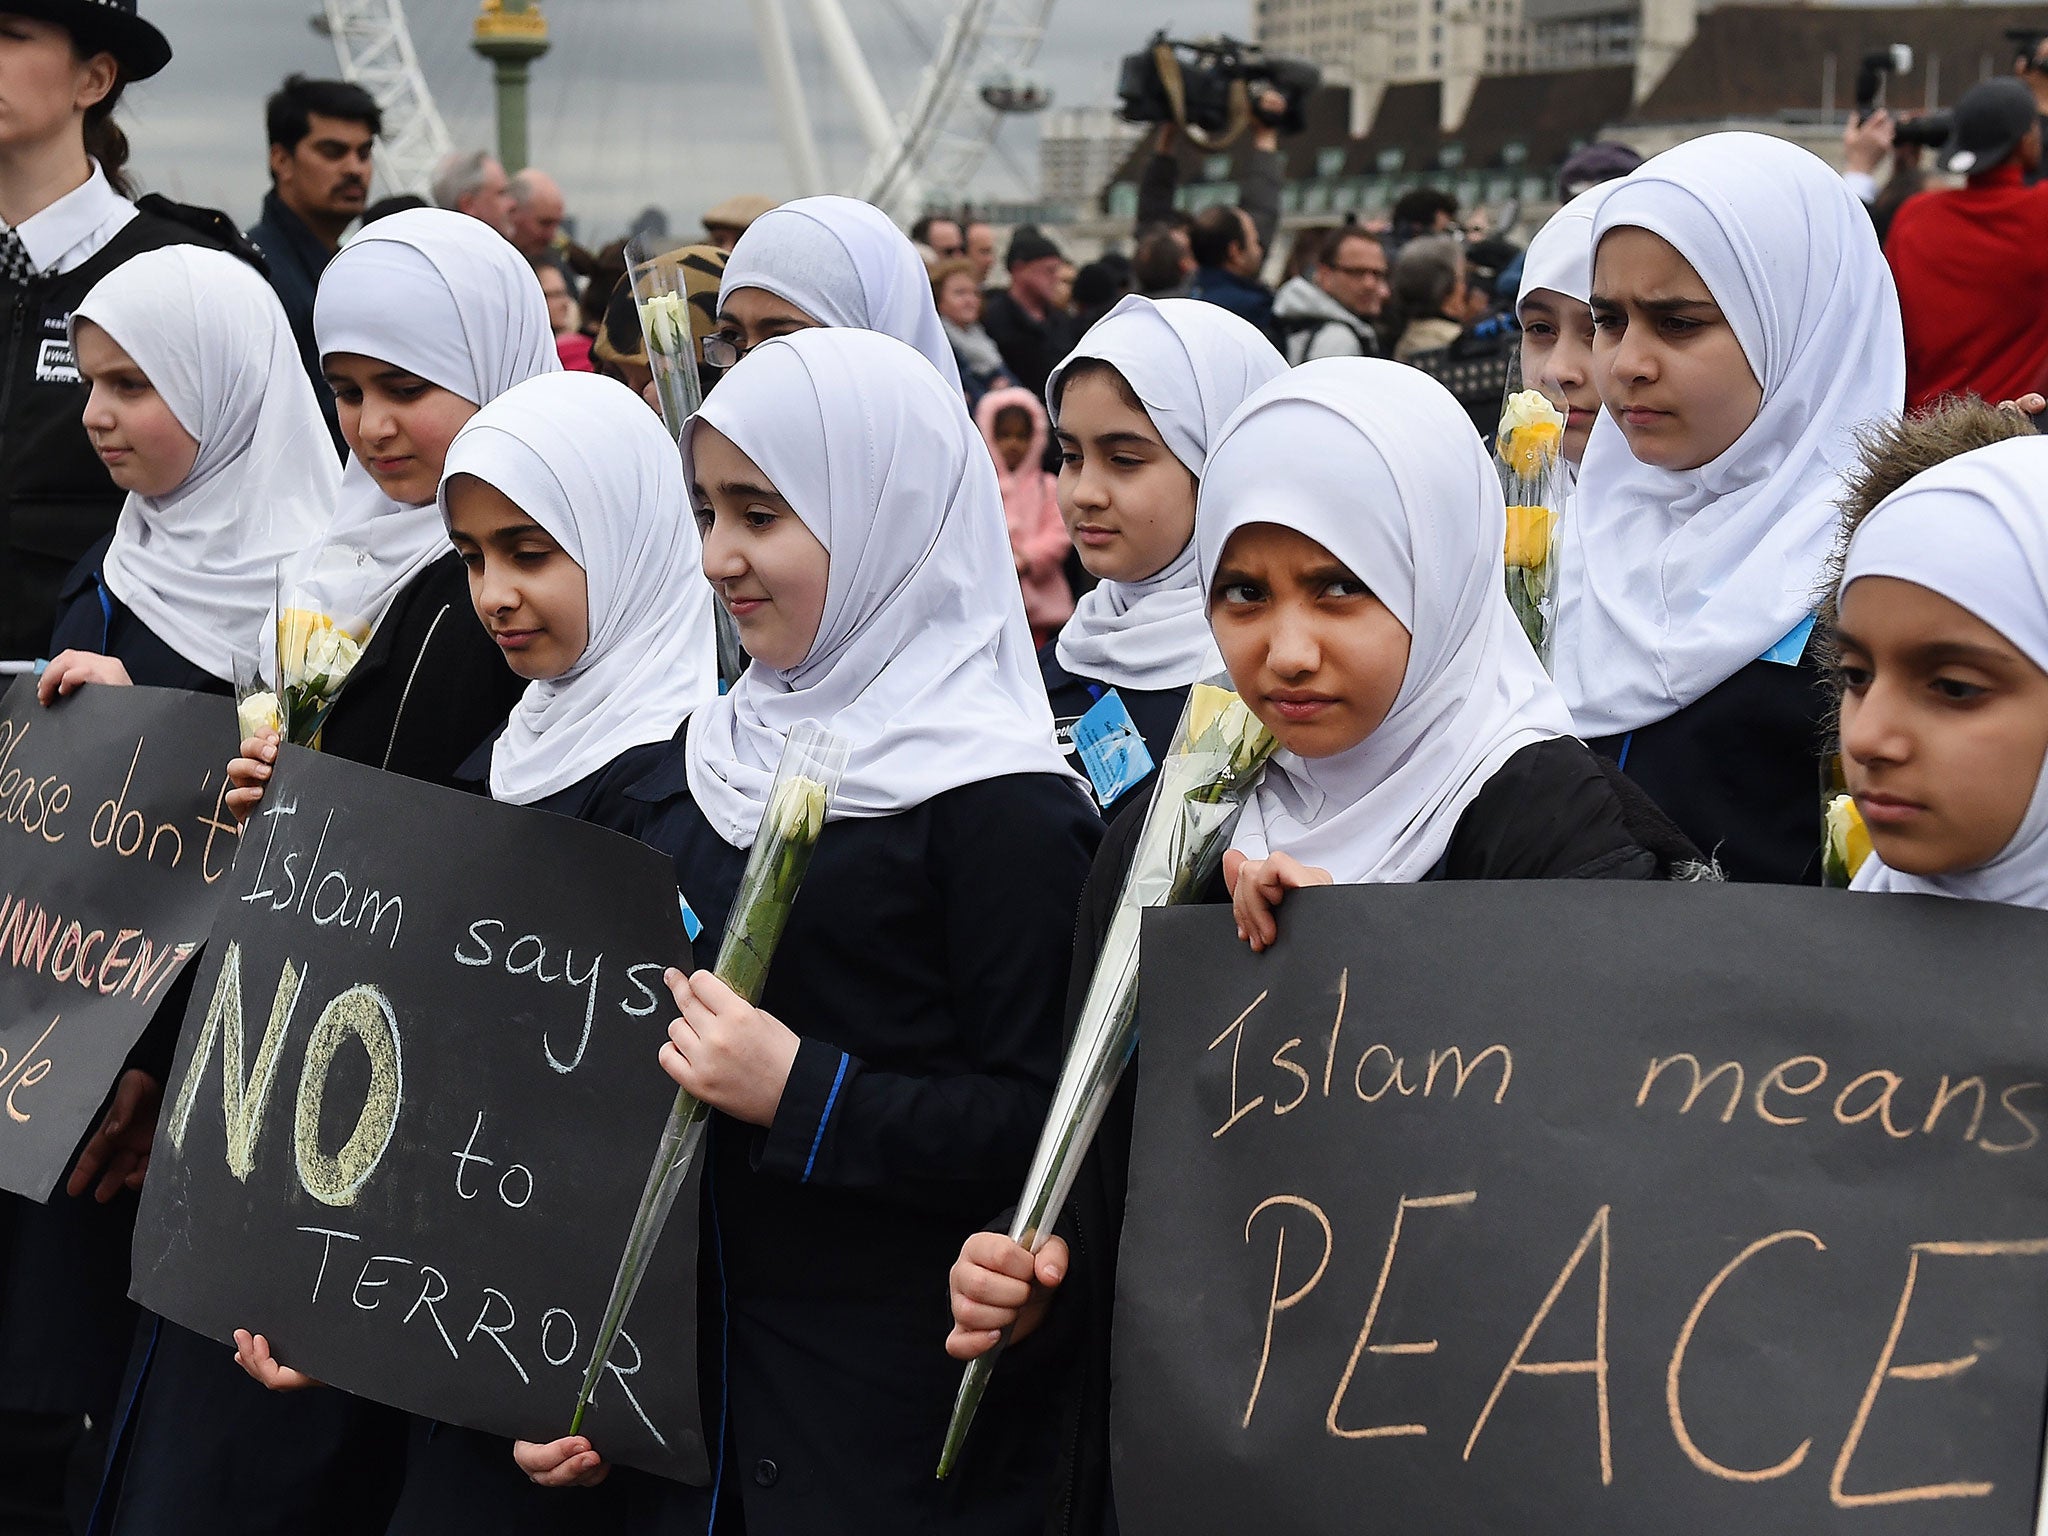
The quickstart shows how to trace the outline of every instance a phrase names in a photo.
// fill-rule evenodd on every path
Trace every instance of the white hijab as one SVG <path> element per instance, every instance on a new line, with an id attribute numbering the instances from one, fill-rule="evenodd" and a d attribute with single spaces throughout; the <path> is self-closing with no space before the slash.
<path id="1" fill-rule="evenodd" d="M 131 357 L 199 448 L 192 470 L 177 488 L 159 498 L 128 494 L 102 568 L 107 585 L 155 634 L 194 665 L 221 680 L 234 680 L 236 655 L 257 652 L 275 594 L 278 562 L 316 540 L 332 515 L 340 475 L 317 400 L 304 373 L 288 319 L 266 281 L 244 262 L 223 252 L 181 244 L 132 257 L 93 288 L 72 316 L 74 352 L 78 319 L 95 322 Z"/>
<path id="2" fill-rule="evenodd" d="M 1847 552 L 1842 589 L 1863 576 L 1884 576 L 1909 581 L 1940 594 L 1996 630 L 2033 663 L 2048 670 L 2048 491 L 2048 439 L 2029 436 L 1963 454 L 1917 476 L 1874 508 L 1857 529 Z M 1873 853 L 1853 881 L 1854 889 L 1926 893 L 2048 909 L 2048 772 L 2039 773 L 2028 810 L 2011 841 L 1997 856 L 1975 869 L 1946 875 L 1916 876 L 1892 870 Z"/>
<path id="3" fill-rule="evenodd" d="M 1253 858 L 1282 850 L 1346 883 L 1419 881 L 1442 858 L 1463 811 L 1509 758 L 1530 744 L 1571 734 L 1570 717 L 1516 622 L 1504 594 L 1505 509 L 1497 473 L 1463 410 L 1443 387 L 1416 370 L 1385 360 L 1339 359 L 1304 364 L 1253 395 L 1226 426 L 1203 479 L 1196 534 L 1202 583 L 1210 586 L 1231 534 L 1248 524 L 1269 523 L 1296 530 L 1322 545 L 1365 583 L 1413 637 L 1405 676 L 1386 720 L 1361 743 L 1334 757 L 1310 760 L 1282 751 L 1265 768 L 1233 843 Z"/>
<path id="4" fill-rule="evenodd" d="M 719 306 L 739 289 L 756 288 L 784 299 L 826 327 L 872 330 L 898 338 L 923 354 L 956 392 L 962 388 L 957 361 L 937 312 L 928 274 L 912 243 L 885 214 L 868 203 L 844 196 L 814 196 L 783 204 L 756 219 L 733 247 L 720 287 Z"/>
<path id="5" fill-rule="evenodd" d="M 1516 301 L 1518 316 L 1522 305 L 1537 289 L 1546 289 L 1589 305 L 1592 282 L 1593 228 L 1596 211 L 1614 185 L 1610 181 L 1586 190 L 1556 211 L 1531 239 L 1524 256 L 1523 271 Z"/>
<path id="6" fill-rule="evenodd" d="M 692 422 L 684 441 L 686 476 L 695 480 L 689 450 L 697 422 L 717 428 L 759 466 L 830 555 L 827 589 L 817 636 L 803 661 L 784 672 L 754 660 L 728 693 L 698 709 L 687 732 L 686 776 L 694 801 L 721 836 L 737 849 L 751 846 L 785 740 L 800 722 L 817 722 L 849 740 L 852 753 L 830 812 L 832 819 L 889 816 L 963 785 L 1019 772 L 1069 775 L 1034 661 L 992 459 L 953 391 L 901 341 L 859 329 L 822 329 L 763 344 L 727 375 Z"/>
<path id="7" fill-rule="evenodd" d="M 711 588 L 702 576 L 700 547 L 676 449 L 657 416 L 627 386 L 595 374 L 564 372 L 539 376 L 514 386 L 469 419 L 449 449 L 437 500 L 446 519 L 450 477 L 465 473 L 495 487 L 551 535 L 586 574 L 589 630 L 585 650 L 570 671 L 557 679 L 529 683 L 493 748 L 488 786 L 495 800 L 527 805 L 576 784 L 636 745 L 668 741 L 691 710 L 717 695 L 718 677 Z"/>
<path id="8" fill-rule="evenodd" d="M 1135 295 L 1124 298 L 1090 330 L 1048 378 L 1046 397 L 1055 428 L 1064 377 L 1081 358 L 1105 361 L 1124 378 L 1170 451 L 1198 481 L 1226 420 L 1249 395 L 1286 371 L 1286 362 L 1255 326 L 1216 305 L 1189 299 L 1156 300 Z M 1205 595 L 1196 570 L 1193 536 L 1164 568 L 1138 582 L 1103 581 L 1082 597 L 1055 642 L 1057 659 L 1069 672 L 1118 687 L 1155 691 L 1183 687 L 1223 670 L 1207 621 Z"/>
<path id="9" fill-rule="evenodd" d="M 1654 158 L 1629 177 L 1607 184 L 1594 223 L 1594 244 L 1617 227 L 1645 228 L 1670 242 L 1696 270 L 1726 316 L 1763 391 L 1760 414 L 1731 447 L 1704 467 L 1677 473 L 1636 461 L 1619 427 L 1604 412 L 1594 427 L 1565 529 L 1556 678 L 1583 735 L 1600 737 L 1655 723 L 1694 702 L 1783 639 L 1813 613 L 1832 545 L 1844 475 L 1855 462 L 1858 430 L 1901 411 L 1906 377 L 1897 293 L 1866 211 L 1833 170 L 1806 150 L 1763 135 L 1724 132 L 1697 139 Z"/>
<path id="10" fill-rule="evenodd" d="M 481 407 L 521 381 L 561 369 L 545 302 L 531 267 L 509 242 L 478 220 L 449 210 L 415 209 L 380 219 L 338 254 L 321 275 L 313 317 L 320 354 L 354 353 L 402 368 Z M 374 626 L 406 584 L 449 549 L 445 529 L 431 504 L 412 506 L 393 501 L 352 454 L 342 478 L 338 508 L 317 565 L 331 610 Z"/>

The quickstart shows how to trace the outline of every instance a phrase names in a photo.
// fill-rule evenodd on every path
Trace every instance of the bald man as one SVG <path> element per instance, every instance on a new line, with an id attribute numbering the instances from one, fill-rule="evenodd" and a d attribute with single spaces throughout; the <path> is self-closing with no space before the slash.
<path id="1" fill-rule="evenodd" d="M 511 178 L 508 189 L 512 199 L 510 239 L 515 246 L 529 261 L 535 261 L 548 254 L 555 245 L 565 213 L 565 200 L 559 185 L 545 171 L 529 167 Z"/>

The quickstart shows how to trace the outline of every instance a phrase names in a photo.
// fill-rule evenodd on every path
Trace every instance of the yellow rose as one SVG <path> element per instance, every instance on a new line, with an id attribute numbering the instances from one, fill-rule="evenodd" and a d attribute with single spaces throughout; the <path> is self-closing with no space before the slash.
<path id="1" fill-rule="evenodd" d="M 1192 686 L 1187 707 L 1186 744 L 1191 751 L 1216 724 L 1224 712 L 1231 704 L 1240 702 L 1232 690 L 1209 684 L 1198 684 Z"/>
<path id="2" fill-rule="evenodd" d="M 1540 569 L 1548 564 L 1557 513 L 1541 506 L 1510 506 L 1506 510 L 1505 564 L 1511 568 Z"/>
<path id="3" fill-rule="evenodd" d="M 1503 456 L 1513 471 L 1524 478 L 1534 478 L 1555 462 L 1561 444 L 1562 426 L 1552 423 L 1538 423 L 1517 428 L 1507 435 Z"/>
<path id="4" fill-rule="evenodd" d="M 278 652 L 280 671 L 288 678 L 296 678 L 304 669 L 308 644 L 316 633 L 334 627 L 332 619 L 318 611 L 300 608 L 288 608 L 281 611 L 278 620 Z"/>
<path id="5" fill-rule="evenodd" d="M 1854 878 L 1873 850 L 1870 834 L 1851 795 L 1842 794 L 1835 797 L 1828 806 L 1826 818 L 1826 860 L 1830 874 L 1845 885 Z"/>
<path id="6" fill-rule="evenodd" d="M 1519 429 L 1535 425 L 1555 425 L 1561 429 L 1565 420 L 1563 413 L 1539 390 L 1527 389 L 1508 396 L 1498 430 L 1500 436 L 1505 437 Z"/>

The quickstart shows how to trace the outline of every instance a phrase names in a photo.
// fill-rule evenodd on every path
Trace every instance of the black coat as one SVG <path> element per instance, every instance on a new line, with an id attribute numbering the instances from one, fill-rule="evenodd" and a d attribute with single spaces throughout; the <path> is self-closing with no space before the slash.
<path id="1" fill-rule="evenodd" d="M 413 1417 L 405 1457 L 404 1481 L 385 1536 L 444 1536 L 460 1530 L 486 1531 L 495 1536 L 613 1536 L 622 1529 L 632 1510 L 658 1496 L 659 1478 L 619 1467 L 597 1489 L 545 1489 L 531 1482 L 514 1464 L 511 1440 L 480 1431 Z M 654 768 L 669 750 L 666 742 L 633 747 L 582 780 L 532 804 L 532 808 L 576 819 L 634 836 L 651 808 L 625 791 Z M 486 794 L 493 738 L 475 751 L 459 771 L 459 785 Z"/>
<path id="2" fill-rule="evenodd" d="M 1079 1358 L 1063 1406 L 1061 1483 L 1045 1527 L 1056 1536 L 1090 1536 L 1115 1531 L 1109 1454 L 1110 1352 L 1116 1261 L 1127 1183 L 1137 1071 L 1126 1069 L 1057 1227 L 1072 1249 L 1069 1273 L 1039 1332 L 1006 1353 L 996 1381 L 1042 1346 Z M 1446 852 L 1427 879 L 1657 879 L 1664 861 L 1652 849 L 1662 843 L 1683 858 L 1692 850 L 1675 843 L 1653 807 L 1623 798 L 1593 755 L 1577 741 L 1564 737 L 1529 746 L 1508 760 L 1461 815 Z M 1118 900 L 1146 807 L 1138 804 L 1119 816 L 1108 831 L 1082 896 L 1067 1010 L 1071 1034 Z M 1220 874 L 1203 894 L 1206 902 L 1228 901 Z"/>
<path id="3" fill-rule="evenodd" d="M 314 303 L 321 274 L 334 255 L 304 221 L 285 205 L 274 187 L 264 197 L 260 221 L 246 231 L 246 236 L 263 254 L 268 264 L 270 283 L 286 313 L 300 352 L 301 360 L 338 451 L 343 449 L 333 392 L 326 383 L 313 326 Z"/>
<path id="4" fill-rule="evenodd" d="M 134 685 L 171 688 L 217 695 L 233 695 L 233 680 L 218 678 L 192 662 L 160 638 L 104 584 L 102 568 L 112 536 L 110 532 L 80 561 L 63 583 L 58 596 L 57 617 L 47 652 L 52 658 L 70 648 L 121 659 Z"/>
<path id="5" fill-rule="evenodd" d="M 85 1414 L 102 1423 L 111 1415 L 138 1312 L 128 1300 L 129 1253 L 138 1197 L 126 1192 L 104 1205 L 88 1194 L 75 1199 L 61 1192 L 43 1205 L 0 1191 L 0 1410 Z M 66 579 L 52 655 L 65 648 L 90 650 L 120 659 L 135 684 L 227 695 L 232 685 L 209 675 L 167 645 L 96 579 L 107 542 L 105 538 Z M 165 995 L 147 1037 L 159 1048 L 174 1044 L 197 968 L 192 964 Z M 144 1047 L 128 1063 L 149 1066 L 161 1078 L 168 1062 L 143 1061 Z"/>
<path id="6" fill-rule="evenodd" d="M 1115 691 L 1122 700 L 1156 764 L 1164 760 L 1186 704 L 1189 687 L 1149 690 L 1115 687 Z M 1056 656 L 1056 640 L 1048 642 L 1038 653 L 1041 676 L 1056 720 L 1064 726 L 1086 714 L 1110 689 L 1110 685 L 1069 672 Z M 1149 773 L 1103 809 L 1106 817 L 1147 794 L 1153 779 Z"/>
<path id="7" fill-rule="evenodd" d="M 1814 641 L 1810 639 L 1797 666 L 1762 660 L 1751 662 L 1700 699 L 1663 720 L 1630 733 L 1589 742 L 1595 751 L 1617 763 L 1732 881 L 1818 885 L 1823 831 L 1822 766 L 1827 749 L 1828 692 Z"/>
<path id="8" fill-rule="evenodd" d="M 509 667 L 474 612 L 463 562 L 452 550 L 409 581 L 382 618 L 321 730 L 321 749 L 331 755 L 432 783 L 454 785 L 464 762 L 500 726 L 526 685 Z"/>
<path id="9" fill-rule="evenodd" d="M 1050 373 L 1080 338 L 1073 318 L 1054 309 L 1038 320 L 1029 315 L 1007 290 L 995 290 L 986 297 L 982 326 L 1000 352 L 1007 368 L 1020 385 L 1042 399 Z"/>
<path id="10" fill-rule="evenodd" d="M 95 1536 L 382 1536 L 398 1496 L 408 1432 L 407 1414 L 330 1388 L 273 1394 L 243 1374 L 226 1346 L 163 1320 L 145 1317 L 114 1430 L 115 1441 L 92 1530 Z M 501 723 L 523 688 L 475 616 L 460 559 L 451 552 L 410 581 L 381 619 L 321 732 L 321 749 L 331 755 L 451 787 L 461 766 Z"/>
<path id="11" fill-rule="evenodd" d="M 1004 1374 L 983 1404 L 980 1449 L 944 1484 L 933 1477 L 960 1369 L 943 1351 L 950 1324 L 947 1274 L 964 1238 L 1017 1195 L 1042 1123 L 1061 1057 L 1059 1021 L 1076 901 L 1101 825 L 1083 796 L 1055 775 L 1014 775 L 960 787 L 896 815 L 830 823 L 821 839 L 761 1002 L 803 1040 L 773 1125 L 765 1130 L 714 1114 L 707 1139 L 700 1253 L 700 1378 L 708 1443 L 723 1450 L 713 1490 L 671 1485 L 660 1531 L 705 1531 L 741 1506 L 751 1536 L 815 1536 L 826 1532 L 1027 1533 L 1039 1528 L 1053 1462 L 1049 1392 L 1063 1361 Z M 698 963 L 709 963 L 745 863 L 688 799 L 679 750 L 637 789 L 655 811 L 642 836 L 674 858 L 679 886 L 707 927 Z"/>
<path id="12" fill-rule="evenodd" d="M 72 360 L 67 332 L 72 312 L 97 282 L 137 253 L 176 244 L 203 243 L 256 258 L 224 216 L 145 196 L 135 216 L 97 253 L 71 272 L 42 276 L 0 298 L 0 658 L 35 658 L 51 633 L 58 591 L 66 576 L 97 542 L 110 534 L 127 493 L 113 484 L 82 426 L 81 415 L 89 392 Z"/>

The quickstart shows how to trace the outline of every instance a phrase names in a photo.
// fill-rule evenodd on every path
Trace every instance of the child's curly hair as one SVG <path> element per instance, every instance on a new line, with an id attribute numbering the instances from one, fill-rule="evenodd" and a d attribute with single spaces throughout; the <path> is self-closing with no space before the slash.
<path id="1" fill-rule="evenodd" d="M 1842 515 L 1836 545 L 1825 570 L 1824 589 L 1819 606 L 1820 657 L 1831 670 L 1836 658 L 1834 639 L 1842 573 L 1850 540 L 1859 525 L 1879 504 L 1918 475 L 1960 455 L 2013 438 L 2038 434 L 2029 420 L 2015 410 L 1994 407 L 1974 397 L 1952 395 L 1917 414 L 1869 428 L 1859 437 L 1860 461 L 1840 504 Z"/>

